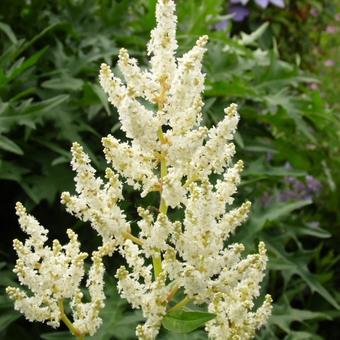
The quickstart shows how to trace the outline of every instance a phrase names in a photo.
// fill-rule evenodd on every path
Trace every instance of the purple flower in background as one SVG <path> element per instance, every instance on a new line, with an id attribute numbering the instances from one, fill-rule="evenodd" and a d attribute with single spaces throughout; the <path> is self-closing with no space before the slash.
<path id="1" fill-rule="evenodd" d="M 269 0 L 269 4 L 270 3 L 277 7 L 284 8 L 285 6 L 285 4 L 284 0 Z"/>
<path id="2" fill-rule="evenodd" d="M 270 4 L 272 4 L 277 7 L 284 8 L 285 5 L 284 0 L 255 0 L 256 4 L 259 6 L 263 8 L 268 8 L 266 7 Z"/>
<path id="3" fill-rule="evenodd" d="M 272 4 L 277 7 L 283 8 L 285 5 L 285 4 L 284 0 L 255 0 L 255 3 L 259 6 L 263 8 L 267 8 L 269 4 Z M 250 1 L 248 0 L 230 0 L 230 3 L 235 4 L 242 4 L 243 6 L 247 4 Z"/>
<path id="4" fill-rule="evenodd" d="M 306 176 L 306 182 L 302 181 L 290 176 L 285 177 L 283 182 L 284 182 L 286 187 L 280 192 L 278 197 L 280 201 L 301 200 L 312 200 L 314 196 L 318 196 L 321 193 L 322 187 L 321 183 L 316 179 L 312 176 L 308 175 L 310 176 Z"/>
<path id="5" fill-rule="evenodd" d="M 249 15 L 249 11 L 246 7 L 240 6 L 230 6 L 229 11 L 233 16 L 233 20 L 237 22 L 241 22 L 242 21 Z"/>
<path id="6" fill-rule="evenodd" d="M 327 26 L 326 31 L 328 33 L 333 34 L 337 32 L 337 27 L 332 25 L 328 25 L 330 26 Z"/>
<path id="7" fill-rule="evenodd" d="M 250 1 L 248 0 L 230 0 L 230 3 L 233 4 L 240 4 L 245 5 Z"/>
<path id="8" fill-rule="evenodd" d="M 273 199 L 273 196 L 269 194 L 271 193 L 266 192 L 265 191 L 261 197 L 260 196 L 260 201 L 262 205 L 263 206 L 265 207 L 272 203 Z"/>
<path id="9" fill-rule="evenodd" d="M 261 7 L 264 8 L 266 8 L 268 6 L 269 2 L 269 0 L 255 0 L 256 4 Z"/>
<path id="10" fill-rule="evenodd" d="M 268 192 L 264 192 L 260 198 L 260 201 L 263 207 L 265 207 L 269 205 L 273 202 L 277 200 L 282 202 L 304 200 L 308 200 L 312 201 L 316 197 L 320 195 L 322 190 L 322 186 L 321 182 L 311 175 L 307 175 L 303 181 L 292 176 L 285 176 L 281 182 L 283 186 L 282 190 L 276 195 Z M 285 167 L 291 170 L 291 166 L 288 162 Z"/>
<path id="11" fill-rule="evenodd" d="M 324 64 L 325 66 L 329 67 L 333 67 L 335 64 L 334 60 L 330 59 L 329 59 L 325 61 Z"/>
<path id="12" fill-rule="evenodd" d="M 313 90 L 317 90 L 319 87 L 317 83 L 310 83 L 309 85 L 308 83 L 308 87 Z"/>
<path id="13" fill-rule="evenodd" d="M 229 9 L 230 14 L 233 14 L 233 20 L 239 22 L 243 21 L 249 14 L 248 8 L 244 6 L 250 1 L 248 0 L 230 0 L 231 5 Z M 267 8 L 269 4 L 271 4 L 277 7 L 284 8 L 285 4 L 284 0 L 254 0 L 256 4 L 262 8 Z"/>
<path id="14" fill-rule="evenodd" d="M 226 29 L 226 28 L 228 24 L 228 20 L 224 20 L 214 25 L 214 28 L 217 30 L 222 30 Z"/>
<path id="15" fill-rule="evenodd" d="M 322 187 L 321 183 L 317 179 L 312 176 L 307 176 L 306 178 L 306 182 L 307 190 L 314 194 L 320 194 Z"/>
<path id="16" fill-rule="evenodd" d="M 313 7 L 312 9 L 311 7 L 310 13 L 313 17 L 317 17 L 319 13 L 318 13 L 317 9 Z"/>

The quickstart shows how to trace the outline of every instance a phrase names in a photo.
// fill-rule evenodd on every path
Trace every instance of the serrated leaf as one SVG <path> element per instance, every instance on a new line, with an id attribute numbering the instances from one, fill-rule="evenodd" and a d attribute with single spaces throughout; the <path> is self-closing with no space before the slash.
<path id="1" fill-rule="evenodd" d="M 263 238 L 266 243 L 268 250 L 276 256 L 275 262 L 272 258 L 270 265 L 277 264 L 276 270 L 284 270 L 283 275 L 286 276 L 286 281 L 290 278 L 295 274 L 299 276 L 308 286 L 312 292 L 316 292 L 326 300 L 330 304 L 337 309 L 340 309 L 340 307 L 337 301 L 323 285 L 319 281 L 317 276 L 311 273 L 308 267 L 308 263 L 306 261 L 306 255 L 302 251 L 298 252 L 287 253 L 283 248 L 282 243 L 276 240 L 271 239 L 270 241 Z"/>
<path id="2" fill-rule="evenodd" d="M 260 230 L 264 227 L 267 222 L 271 222 L 279 219 L 290 214 L 293 211 L 299 209 L 303 207 L 311 204 L 313 202 L 307 200 L 300 201 L 289 203 L 280 202 L 272 205 L 264 211 L 258 212 L 253 214 L 250 219 L 250 227 L 252 232 L 256 232 Z"/>
<path id="3" fill-rule="evenodd" d="M 215 314 L 205 312 L 191 311 L 178 311 L 174 312 L 169 312 L 164 318 L 162 322 L 163 327 L 173 332 L 180 333 L 188 333 L 202 326 L 207 322 L 211 320 L 215 317 Z"/>
<path id="4" fill-rule="evenodd" d="M 285 296 L 284 303 L 279 305 L 275 305 L 273 311 L 272 315 L 270 318 L 270 323 L 275 324 L 285 332 L 290 333 L 290 327 L 291 323 L 295 322 L 299 322 L 301 323 L 308 320 L 330 320 L 331 318 L 326 313 L 310 311 L 311 310 L 304 310 L 300 309 L 292 308 L 289 304 Z"/>
<path id="5" fill-rule="evenodd" d="M 283 216 L 287 215 L 291 212 L 295 210 L 299 209 L 312 203 L 312 201 L 308 200 L 300 200 L 302 201 L 298 201 L 289 203 L 279 203 L 274 205 L 269 209 L 262 215 L 263 220 L 267 221 L 271 221 L 276 220 Z"/>

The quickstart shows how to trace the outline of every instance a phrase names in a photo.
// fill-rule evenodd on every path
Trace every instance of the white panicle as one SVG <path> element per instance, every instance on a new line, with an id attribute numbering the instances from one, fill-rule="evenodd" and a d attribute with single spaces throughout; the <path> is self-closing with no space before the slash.
<path id="1" fill-rule="evenodd" d="M 80 251 L 80 244 L 75 233 L 68 228 L 67 233 L 70 242 L 62 247 L 58 240 L 53 240 L 51 247 L 45 245 L 47 231 L 32 216 L 27 214 L 25 209 L 21 203 L 17 203 L 16 210 L 22 230 L 30 236 L 24 244 L 17 240 L 13 242 L 18 258 L 14 271 L 17 275 L 21 285 L 25 286 L 31 291 L 27 293 L 19 288 L 7 287 L 7 293 L 15 302 L 15 308 L 24 314 L 29 321 L 37 321 L 44 322 L 53 327 L 59 327 L 60 321 L 64 319 L 63 300 L 74 299 L 79 295 L 79 285 L 85 273 L 84 266 L 84 261 L 88 254 Z M 97 251 L 92 257 L 93 264 L 90 270 L 89 285 L 90 295 L 102 304 L 95 303 L 98 313 L 103 307 L 103 275 L 104 269 L 97 270 L 98 266 L 102 266 L 101 259 L 97 259 Z M 91 331 L 81 327 L 80 334 L 93 334 L 98 328 L 100 321 L 98 314 L 87 314 L 86 324 L 91 325 Z M 112 242 L 104 247 L 107 253 L 112 253 L 116 245 Z M 98 287 L 93 290 L 93 286 Z"/>
<path id="2" fill-rule="evenodd" d="M 175 14 L 175 4 L 173 0 L 158 0 L 156 7 L 156 16 L 157 26 L 151 31 L 151 38 L 148 44 L 148 55 L 151 56 L 151 66 L 152 78 L 161 85 L 159 86 L 158 95 L 161 95 L 162 90 L 162 85 L 165 85 L 168 89 L 172 82 L 174 74 L 176 70 L 176 61 L 175 54 L 177 49 L 176 30 L 177 18 Z"/>
<path id="3" fill-rule="evenodd" d="M 178 60 L 178 66 L 173 81 L 172 81 L 169 93 L 170 96 L 165 109 L 167 114 L 167 117 L 174 133 L 177 134 L 185 134 L 194 126 L 201 121 L 201 110 L 203 106 L 201 95 L 204 89 L 204 75 L 201 70 L 202 68 L 202 59 L 206 49 L 204 48 L 208 41 L 208 37 L 203 35 L 197 42 L 195 47 Z"/>
<path id="4" fill-rule="evenodd" d="M 104 90 L 108 95 L 109 100 L 117 109 L 119 113 L 119 118 L 122 125 L 122 129 L 126 134 L 127 137 L 133 139 L 135 143 L 147 151 L 154 149 L 157 137 L 157 132 L 160 126 L 160 125 L 152 111 L 147 109 L 134 97 L 134 93 L 130 93 L 129 88 L 122 84 L 121 80 L 113 76 L 112 72 L 109 66 L 102 63 L 100 73 L 100 83 Z"/>
<path id="5" fill-rule="evenodd" d="M 159 86 L 157 82 L 153 80 L 152 73 L 148 71 L 141 70 L 137 63 L 136 59 L 130 57 L 126 49 L 122 48 L 119 53 L 119 57 L 118 64 L 119 68 L 123 75 L 128 87 L 129 94 L 133 97 L 142 97 L 150 102 L 155 103 L 155 93 L 159 90 Z"/>
<path id="6" fill-rule="evenodd" d="M 111 256 L 116 246 L 116 242 L 112 241 L 99 248 L 99 249 L 92 254 L 92 265 L 89 272 L 86 285 L 89 291 L 90 302 L 83 303 L 82 300 L 83 294 L 79 288 L 72 298 L 71 304 L 74 320 L 73 326 L 82 334 L 88 334 L 92 336 L 102 324 L 102 320 L 99 315 L 100 311 L 104 308 L 105 304 L 104 285 L 104 277 L 105 269 L 101 259 L 107 255 Z"/>
<path id="7" fill-rule="evenodd" d="M 122 200 L 122 186 L 116 174 L 111 169 L 107 169 L 106 173 L 107 183 L 103 183 L 102 179 L 95 177 L 95 171 L 91 165 L 88 155 L 84 153 L 83 149 L 78 143 L 74 143 L 72 147 L 72 168 L 77 174 L 75 178 L 77 196 L 71 196 L 69 192 L 64 192 L 61 197 L 61 202 L 66 205 L 66 210 L 80 219 L 85 222 L 89 221 L 93 227 L 102 238 L 104 244 L 111 241 L 113 237 L 122 240 L 122 233 L 129 231 L 130 227 L 126 221 L 124 212 L 117 206 L 117 201 Z"/>
<path id="8" fill-rule="evenodd" d="M 104 152 L 107 162 L 111 164 L 114 169 L 126 180 L 126 183 L 132 186 L 137 190 L 143 188 L 143 197 L 149 192 L 153 190 L 154 186 L 158 184 L 158 179 L 154 172 L 157 167 L 157 162 L 155 159 L 153 154 L 149 154 L 138 147 L 132 147 L 127 143 L 121 142 L 109 134 L 108 136 L 102 139 L 102 141 L 104 148 Z"/>
<path id="9" fill-rule="evenodd" d="M 267 257 L 264 242 L 259 243 L 258 254 L 243 256 L 244 246 L 238 242 L 226 246 L 229 237 L 247 218 L 251 206 L 250 202 L 233 206 L 243 167 L 243 161 L 231 163 L 235 152 L 233 141 L 239 119 L 236 104 L 231 104 L 225 111 L 225 118 L 211 129 L 201 126 L 205 75 L 202 71 L 202 62 L 208 40 L 207 36 L 200 37 L 190 51 L 177 58 L 176 21 L 174 0 L 158 0 L 156 8 L 157 26 L 152 30 L 148 50 L 150 69 L 142 69 L 124 48 L 119 51 L 118 65 L 124 79 L 116 78 L 107 64 L 101 64 L 99 80 L 109 100 L 117 109 L 122 128 L 128 140 L 123 142 L 111 135 L 102 139 L 106 161 L 113 167 L 106 169 L 104 181 L 97 176 L 88 156 L 77 142 L 72 145 L 72 167 L 75 172 L 76 195 L 64 192 L 61 199 L 68 212 L 90 225 L 101 237 L 103 245 L 92 254 L 92 263 L 87 282 L 90 300 L 84 303 L 80 283 L 84 275 L 83 261 L 88 254 L 80 252 L 76 234 L 68 229 L 69 243 L 63 247 L 55 240 L 52 247 L 46 246 L 47 232 L 19 203 L 16 209 L 21 227 L 30 237 L 25 243 L 15 240 L 14 245 L 18 258 L 15 270 L 21 284 L 31 289 L 29 294 L 18 288 L 7 287 L 8 294 L 15 302 L 15 308 L 25 314 L 27 319 L 45 322 L 54 327 L 58 327 L 61 319 L 73 333 L 82 339 L 84 335 L 94 335 L 101 324 L 100 312 L 105 302 L 102 257 L 112 255 L 116 247 L 127 263 L 116 271 L 117 287 L 120 295 L 130 303 L 132 308 L 141 309 L 146 322 L 137 326 L 136 335 L 140 340 L 151 340 L 156 338 L 167 311 L 181 310 L 189 302 L 202 305 L 216 317 L 204 325 L 210 339 L 220 340 L 253 339 L 256 331 L 265 324 L 271 312 L 271 298 L 268 294 L 259 308 L 255 309 L 255 299 L 260 299 L 260 287 L 266 268 Z M 142 198 L 153 192 L 159 199 L 159 207 L 137 207 L 137 219 L 129 223 L 119 205 L 124 198 L 122 190 L 124 183 L 139 191 Z M 65 315 L 62 303 L 64 299 L 69 300 L 73 317 L 73 324 Z M 173 299 L 179 290 L 186 297 L 174 306 Z"/>

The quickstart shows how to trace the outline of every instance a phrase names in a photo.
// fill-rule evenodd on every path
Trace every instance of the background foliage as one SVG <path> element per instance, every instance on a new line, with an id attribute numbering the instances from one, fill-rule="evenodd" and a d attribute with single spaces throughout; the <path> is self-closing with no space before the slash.
<path id="1" fill-rule="evenodd" d="M 335 1 L 287 1 L 285 10 L 269 6 L 265 11 L 251 4 L 251 15 L 242 24 L 235 24 L 229 19 L 222 30 L 215 25 L 228 18 L 228 2 L 221 0 L 178 0 L 180 53 L 189 49 L 197 37 L 208 32 L 210 37 L 209 51 L 205 59 L 207 79 L 204 123 L 211 126 L 222 118 L 223 108 L 231 102 L 240 104 L 241 121 L 237 138 L 238 158 L 243 159 L 246 165 L 238 200 L 252 200 L 253 207 L 249 222 L 232 238 L 244 242 L 249 252 L 254 251 L 258 240 L 263 239 L 268 246 L 270 259 L 268 275 L 263 290 L 272 293 L 275 302 L 273 315 L 267 328 L 258 335 L 258 339 L 323 339 L 336 338 L 340 299 L 339 251 L 340 231 L 339 197 L 338 193 L 340 161 L 339 138 L 340 125 L 337 96 L 339 65 L 335 48 L 338 37 L 327 28 L 331 24 L 339 33 Z M 59 203 L 59 192 L 73 189 L 69 149 L 71 143 L 76 140 L 83 145 L 101 174 L 105 166 L 99 138 L 110 132 L 122 138 L 115 109 L 108 104 L 98 84 L 98 68 L 102 60 L 115 65 L 118 49 L 124 45 L 143 64 L 146 60 L 145 45 L 154 22 L 155 0 L 99 0 L 93 1 L 77 0 L 41 1 L 2 0 L 0 4 L 0 179 L 1 183 L 0 294 L 0 339 L 68 339 L 69 335 L 61 329 L 56 333 L 43 325 L 27 322 L 14 311 L 11 303 L 4 294 L 4 287 L 16 280 L 11 272 L 15 259 L 11 243 L 13 238 L 23 238 L 14 215 L 14 202 L 21 199 L 42 223 L 50 229 L 50 236 L 63 240 L 66 228 L 71 226 L 79 232 L 85 250 L 92 250 L 97 244 L 92 230 L 67 215 Z M 103 313 L 104 325 L 94 339 L 134 339 L 134 326 L 142 319 L 140 312 L 131 311 L 126 303 L 118 297 L 112 274 L 122 260 L 116 257 L 107 262 L 107 305 Z M 124 207 L 131 219 L 136 219 L 135 210 L 139 199 L 126 187 Z M 161 339 L 207 339 L 203 331 L 182 335 L 162 331 Z M 319 15 L 302 17 L 301 9 L 311 11 L 314 7 Z M 152 197 L 144 204 L 155 205 Z"/>

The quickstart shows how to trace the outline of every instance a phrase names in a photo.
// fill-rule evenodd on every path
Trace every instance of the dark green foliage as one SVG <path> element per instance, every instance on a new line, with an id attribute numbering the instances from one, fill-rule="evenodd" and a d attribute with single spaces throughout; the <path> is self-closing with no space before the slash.
<path id="1" fill-rule="evenodd" d="M 317 76 L 306 73 L 284 56 L 298 47 L 286 43 L 279 31 L 276 36 L 283 60 L 275 49 L 266 44 L 267 35 L 278 30 L 275 21 L 255 32 L 232 37 L 225 31 L 215 31 L 213 27 L 225 13 L 223 0 L 178 0 L 180 52 L 190 48 L 199 35 L 208 33 L 210 37 L 209 50 L 205 58 L 206 83 L 204 123 L 211 127 L 223 117 L 223 108 L 232 102 L 238 102 L 241 120 L 236 140 L 238 150 L 237 158 L 244 160 L 246 167 L 237 200 L 241 202 L 247 199 L 254 202 L 250 219 L 233 238 L 244 243 L 248 252 L 255 251 L 259 239 L 266 242 L 270 258 L 268 274 L 262 291 L 272 294 L 274 301 L 273 315 L 267 328 L 257 335 L 259 339 L 335 339 L 338 333 L 335 322 L 339 315 L 340 295 L 336 288 L 340 286 L 338 266 L 339 260 L 340 222 L 338 189 L 340 185 L 339 117 L 333 108 L 327 105 L 319 91 L 310 89 L 307 84 L 319 82 Z M 55 332 L 46 326 L 27 322 L 14 311 L 11 303 L 4 294 L 4 287 L 15 284 L 15 276 L 10 272 L 15 260 L 11 245 L 13 237 L 23 238 L 16 221 L 13 207 L 16 200 L 20 200 L 30 207 L 35 207 L 34 213 L 51 231 L 51 236 L 64 240 L 66 227 L 72 226 L 79 232 L 84 250 L 96 247 L 92 231 L 69 217 L 59 205 L 59 192 L 73 189 L 69 149 L 71 143 L 76 140 L 83 145 L 101 174 L 105 164 L 99 139 L 110 132 L 122 139 L 115 109 L 108 104 L 97 82 L 98 67 L 103 60 L 114 65 L 118 49 L 124 45 L 143 65 L 146 59 L 145 46 L 154 23 L 155 0 L 41 1 L 2 0 L 0 4 L 0 176 L 2 193 L 0 255 L 0 339 L 68 339 L 63 328 Z M 133 339 L 135 326 L 143 318 L 139 312 L 130 311 L 126 302 L 121 300 L 113 287 L 112 274 L 121 261 L 117 256 L 107 262 L 108 272 L 107 304 L 103 314 L 104 325 L 94 339 Z M 127 186 L 124 207 L 131 221 L 137 218 L 135 208 L 141 200 Z M 308 176 L 313 176 L 323 184 L 319 194 L 302 195 L 301 183 L 307 185 Z M 293 30 L 299 24 L 289 11 L 281 24 Z M 188 335 L 180 334 L 180 339 L 207 339 L 201 330 Z M 301 186 L 297 197 L 284 197 L 293 184 Z M 163 330 L 160 339 L 179 339 L 178 335 Z M 142 206 L 154 205 L 155 196 L 150 195 Z M 270 14 L 263 12 L 258 24 Z"/>

